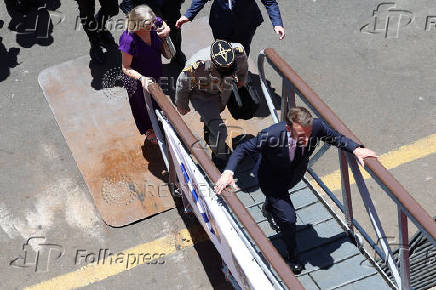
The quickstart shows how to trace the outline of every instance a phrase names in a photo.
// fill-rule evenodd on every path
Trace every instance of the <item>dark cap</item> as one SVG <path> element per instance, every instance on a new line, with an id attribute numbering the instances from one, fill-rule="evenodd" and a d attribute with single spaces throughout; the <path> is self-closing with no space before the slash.
<path id="1" fill-rule="evenodd" d="M 212 44 L 210 50 L 211 55 L 211 59 L 217 70 L 223 73 L 227 73 L 231 74 L 235 69 L 235 54 L 230 42 L 222 40 L 215 40 Z"/>

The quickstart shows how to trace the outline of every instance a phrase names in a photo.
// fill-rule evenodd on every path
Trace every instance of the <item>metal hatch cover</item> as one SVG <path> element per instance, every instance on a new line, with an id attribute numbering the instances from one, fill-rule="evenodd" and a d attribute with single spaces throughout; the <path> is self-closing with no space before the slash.
<path id="1" fill-rule="evenodd" d="M 129 107 L 127 94 L 123 88 L 119 88 L 109 94 L 104 90 L 95 90 L 90 86 L 93 79 L 89 67 L 89 56 L 84 56 L 43 70 L 38 77 L 39 83 L 64 137 L 81 172 L 102 218 L 108 225 L 117 227 L 123 226 L 158 213 L 174 208 L 174 201 L 168 189 L 166 176 L 162 173 L 165 167 L 158 146 L 144 144 L 144 137 L 137 130 Z"/>

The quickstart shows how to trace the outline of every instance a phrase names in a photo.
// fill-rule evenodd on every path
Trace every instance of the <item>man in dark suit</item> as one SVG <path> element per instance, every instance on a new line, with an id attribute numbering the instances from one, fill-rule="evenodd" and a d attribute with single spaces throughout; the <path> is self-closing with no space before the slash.
<path id="1" fill-rule="evenodd" d="M 220 39 L 232 42 L 241 43 L 244 47 L 247 57 L 250 52 L 250 45 L 256 29 L 263 21 L 263 17 L 255 0 L 214 0 L 211 9 L 209 19 L 209 24 L 212 30 L 215 39 Z M 275 0 L 261 0 L 267 11 L 275 32 L 280 35 L 280 39 L 284 38 L 285 34 L 278 4 Z M 179 28 L 185 23 L 193 20 L 208 0 L 193 0 L 191 6 L 184 15 L 180 17 L 175 26 Z"/>
<path id="2" fill-rule="evenodd" d="M 288 252 L 288 259 L 295 274 L 301 272 L 302 266 L 298 261 L 296 255 L 296 219 L 295 210 L 289 196 L 289 190 L 297 184 L 302 178 L 307 169 L 309 158 L 320 140 L 352 153 L 358 158 L 360 163 L 363 164 L 363 159 L 369 157 L 377 157 L 376 153 L 356 143 L 328 127 L 323 121 L 317 118 L 313 118 L 308 110 L 302 107 L 295 107 L 289 111 L 286 122 L 281 122 L 264 129 L 255 137 L 239 145 L 234 151 L 230 158 L 224 171 L 215 186 L 216 193 L 220 194 L 223 189 L 229 185 L 236 187 L 233 177 L 233 173 L 236 169 L 238 164 L 248 154 L 260 153 L 261 159 L 257 175 L 260 188 L 266 197 L 265 208 L 272 216 L 281 230 Z"/>

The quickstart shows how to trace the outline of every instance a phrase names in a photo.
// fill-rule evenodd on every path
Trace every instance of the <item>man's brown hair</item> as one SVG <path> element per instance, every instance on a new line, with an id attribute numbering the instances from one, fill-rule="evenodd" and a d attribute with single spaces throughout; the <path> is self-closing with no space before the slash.
<path id="1" fill-rule="evenodd" d="M 290 126 L 292 126 L 292 123 L 298 123 L 303 127 L 307 127 L 312 126 L 313 120 L 313 118 L 311 114 L 307 109 L 303 107 L 298 106 L 296 107 L 291 108 L 287 114 L 286 123 Z"/>

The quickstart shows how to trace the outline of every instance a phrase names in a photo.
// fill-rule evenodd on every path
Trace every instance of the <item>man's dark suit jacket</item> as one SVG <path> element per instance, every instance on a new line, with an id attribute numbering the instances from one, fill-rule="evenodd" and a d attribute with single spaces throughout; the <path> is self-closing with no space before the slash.
<path id="1" fill-rule="evenodd" d="M 278 196 L 287 195 L 289 190 L 299 182 L 302 178 L 307 169 L 309 158 L 320 141 L 323 141 L 342 149 L 351 152 L 357 147 L 363 147 L 332 129 L 320 119 L 314 118 L 313 123 L 312 134 L 309 141 L 302 155 L 302 147 L 297 145 L 293 162 L 290 161 L 289 152 L 289 141 L 285 122 L 280 122 L 260 131 L 257 136 L 237 146 L 230 158 L 225 169 L 235 172 L 238 164 L 247 154 L 253 154 L 260 153 L 261 158 L 257 176 L 261 190 L 267 195 Z"/>
<path id="2" fill-rule="evenodd" d="M 214 0 L 211 9 L 209 19 L 209 23 L 215 35 L 225 35 L 234 30 L 246 31 L 251 30 L 260 25 L 263 21 L 263 17 L 255 0 L 232 0 L 232 10 L 229 9 L 228 0 Z M 267 10 L 273 26 L 283 26 L 279 8 L 276 0 L 261 0 Z M 184 15 L 190 20 L 192 20 L 204 6 L 208 0 L 193 0 L 191 6 Z"/>

